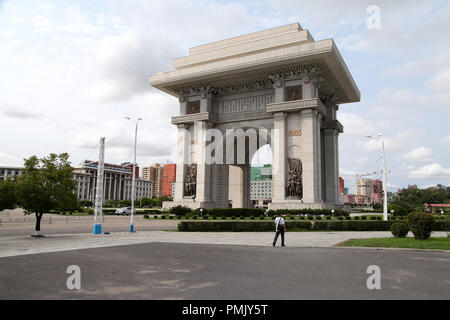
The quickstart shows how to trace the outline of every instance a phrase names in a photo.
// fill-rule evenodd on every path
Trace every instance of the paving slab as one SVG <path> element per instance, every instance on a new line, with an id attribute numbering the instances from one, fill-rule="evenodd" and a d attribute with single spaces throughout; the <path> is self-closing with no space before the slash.
<path id="1" fill-rule="evenodd" d="M 31 238 L 27 236 L 4 237 L 0 238 L 0 257 L 4 257 L 31 254 L 106 247 L 158 242 L 176 243 L 232 245 L 259 246 L 266 247 L 272 246 L 274 233 L 268 232 L 182 232 L 160 231 L 141 231 L 136 233 L 124 232 L 97 235 L 91 234 L 72 234 L 52 235 L 41 238 Z M 391 232 L 287 232 L 286 237 L 286 245 L 290 247 L 304 248 L 311 247 L 329 247 L 349 239 L 391 237 Z M 445 232 L 434 232 L 432 236 L 444 236 Z"/>

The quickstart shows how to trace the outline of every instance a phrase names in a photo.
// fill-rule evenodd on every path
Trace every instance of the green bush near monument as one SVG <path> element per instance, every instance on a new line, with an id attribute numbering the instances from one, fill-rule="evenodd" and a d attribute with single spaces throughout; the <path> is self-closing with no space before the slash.
<path id="1" fill-rule="evenodd" d="M 396 222 L 391 225 L 391 232 L 395 238 L 405 238 L 409 231 L 408 225 L 406 223 L 402 222 Z"/>
<path id="2" fill-rule="evenodd" d="M 413 233 L 416 240 L 424 240 L 429 238 L 433 229 L 433 224 L 440 223 L 433 220 L 433 218 L 430 214 L 417 212 L 413 212 L 407 216 L 408 226 Z"/>

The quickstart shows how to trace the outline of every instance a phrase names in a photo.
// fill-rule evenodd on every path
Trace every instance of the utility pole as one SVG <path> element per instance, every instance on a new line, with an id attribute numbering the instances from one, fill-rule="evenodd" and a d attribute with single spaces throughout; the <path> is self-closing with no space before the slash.
<path id="1" fill-rule="evenodd" d="M 383 211 L 383 220 L 386 221 L 388 220 L 387 196 L 387 172 L 385 154 L 384 142 L 384 138 L 382 134 L 378 132 L 378 136 L 380 137 L 382 144 L 382 151 L 383 171 L 383 190 L 384 194 Z M 369 138 L 373 138 L 370 134 L 365 137 Z"/>
<path id="2" fill-rule="evenodd" d="M 388 215 L 387 210 L 388 212 L 387 201 L 387 173 L 385 156 L 384 141 L 384 139 L 381 133 L 377 134 L 381 137 L 382 145 L 382 151 L 383 171 L 383 187 L 384 195 L 383 214 L 383 220 L 386 221 L 388 220 Z"/>
<path id="3" fill-rule="evenodd" d="M 101 137 L 100 140 L 99 159 L 97 173 L 97 184 L 96 188 L 95 207 L 94 223 L 93 232 L 95 234 L 101 234 L 102 215 L 103 195 L 103 187 L 104 165 L 104 151 L 105 137 Z"/>
<path id="4" fill-rule="evenodd" d="M 132 184 L 131 205 L 131 215 L 130 228 L 130 232 L 134 232 L 134 214 L 135 188 L 135 178 L 136 158 L 137 134 L 138 124 L 141 119 L 142 121 L 142 118 L 138 118 L 137 120 L 133 120 L 129 117 L 125 117 L 126 119 L 131 121 L 135 123 L 135 129 L 134 150 L 134 157 L 132 173 Z"/>

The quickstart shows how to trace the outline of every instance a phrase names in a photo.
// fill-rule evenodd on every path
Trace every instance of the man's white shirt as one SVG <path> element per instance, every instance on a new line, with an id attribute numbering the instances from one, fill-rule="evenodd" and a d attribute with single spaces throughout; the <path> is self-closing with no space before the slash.
<path id="1" fill-rule="evenodd" d="M 285 221 L 283 217 L 277 217 L 275 220 L 275 227 L 277 232 L 277 228 L 278 224 L 283 225 L 285 224 Z"/>

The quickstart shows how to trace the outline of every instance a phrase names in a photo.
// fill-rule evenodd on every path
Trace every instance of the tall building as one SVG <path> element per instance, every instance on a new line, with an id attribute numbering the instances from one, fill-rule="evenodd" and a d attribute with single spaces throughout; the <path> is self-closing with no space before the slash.
<path id="1" fill-rule="evenodd" d="M 357 179 L 356 186 L 356 195 L 367 196 L 371 196 L 373 193 L 374 188 L 372 180 L 367 178 L 359 178 L 361 179 Z"/>
<path id="2" fill-rule="evenodd" d="M 250 176 L 250 198 L 251 202 L 254 207 L 267 208 L 270 201 L 271 203 L 272 195 L 272 166 L 269 164 L 267 164 L 262 167 L 251 167 Z"/>
<path id="3" fill-rule="evenodd" d="M 163 168 L 162 190 L 162 196 L 171 197 L 172 197 L 172 186 L 173 184 L 176 180 L 176 164 L 165 164 Z"/>
<path id="4" fill-rule="evenodd" d="M 163 167 L 161 167 L 161 165 L 157 163 L 157 164 L 152 165 L 147 167 L 144 167 L 143 170 L 142 176 L 143 180 L 151 181 L 152 183 L 153 188 L 152 193 L 155 197 L 159 197 L 162 196 L 163 178 L 164 173 L 163 172 Z"/>
<path id="5" fill-rule="evenodd" d="M 251 181 L 264 180 L 272 180 L 272 166 L 271 164 L 267 164 L 262 167 L 251 167 L 250 177 Z"/>
<path id="6" fill-rule="evenodd" d="M 345 194 L 344 181 L 345 180 L 341 177 L 339 177 L 339 193 L 341 194 Z"/>
<path id="7" fill-rule="evenodd" d="M 383 199 L 383 188 L 382 181 L 377 179 L 375 180 L 373 180 L 373 191 L 372 198 L 374 203 L 381 203 Z"/>

